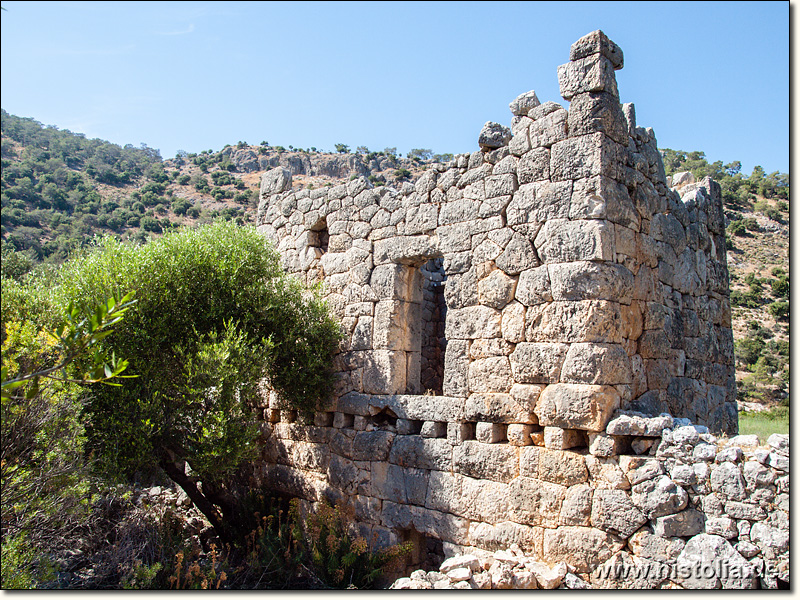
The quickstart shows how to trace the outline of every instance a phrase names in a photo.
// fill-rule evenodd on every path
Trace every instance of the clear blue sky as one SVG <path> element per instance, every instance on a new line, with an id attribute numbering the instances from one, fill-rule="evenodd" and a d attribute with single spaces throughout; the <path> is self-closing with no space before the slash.
<path id="1" fill-rule="evenodd" d="M 510 123 L 509 101 L 533 88 L 542 102 L 552 100 L 568 105 L 559 95 L 556 67 L 568 61 L 570 44 L 585 34 L 600 28 L 624 50 L 625 68 L 616 73 L 622 102 L 635 102 L 638 125 L 654 127 L 660 147 L 704 151 L 709 160 L 742 161 L 745 173 L 758 163 L 768 171 L 789 171 L 789 2 L 400 2 L 396 3 L 204 2 L 2 2 L 1 104 L 8 112 L 109 141 L 157 147 L 166 159 L 180 149 L 194 152 L 240 141 L 333 150 L 335 142 L 378 150 L 392 146 L 404 153 L 415 147 L 455 153 L 476 151 L 478 132 L 487 120 Z"/>

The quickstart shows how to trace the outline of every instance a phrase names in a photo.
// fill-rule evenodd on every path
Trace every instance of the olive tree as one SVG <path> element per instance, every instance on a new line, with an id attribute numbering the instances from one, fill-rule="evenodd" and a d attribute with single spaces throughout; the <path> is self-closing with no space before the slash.
<path id="1" fill-rule="evenodd" d="M 85 403 L 87 448 L 98 457 L 106 473 L 127 478 L 157 467 L 183 488 L 225 542 L 231 541 L 237 506 L 234 482 L 239 467 L 259 454 L 257 414 L 264 384 L 276 391 L 286 406 L 309 412 L 326 400 L 332 389 L 331 360 L 340 332 L 318 294 L 283 273 L 278 255 L 255 230 L 221 222 L 198 229 L 181 229 L 138 247 L 107 238 L 85 256 L 64 265 L 53 293 L 62 302 L 73 302 L 80 308 L 96 305 L 99 300 L 133 290 L 137 301 L 111 336 L 101 341 L 109 351 L 129 360 L 128 373 L 139 376 L 121 381 L 121 386 L 94 390 Z"/>

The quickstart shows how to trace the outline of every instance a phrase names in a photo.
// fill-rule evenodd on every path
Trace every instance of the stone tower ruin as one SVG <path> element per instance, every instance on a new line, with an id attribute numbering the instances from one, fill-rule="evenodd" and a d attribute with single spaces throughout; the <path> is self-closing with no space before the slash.
<path id="1" fill-rule="evenodd" d="M 274 397 L 265 413 L 273 443 L 266 446 L 264 476 L 272 486 L 313 501 L 327 494 L 352 500 L 359 523 L 375 538 L 411 531 L 458 543 L 489 546 L 492 539 L 520 540 L 544 553 L 569 542 L 571 528 L 593 529 L 601 548 L 609 532 L 560 515 L 574 487 L 586 486 L 591 469 L 612 471 L 611 461 L 655 452 L 654 439 L 677 418 L 687 418 L 716 432 L 737 432 L 733 351 L 722 200 L 719 186 L 709 178 L 678 190 L 669 189 L 653 130 L 636 126 L 633 104 L 620 104 L 614 71 L 623 68 L 623 51 L 598 30 L 572 44 L 569 62 L 557 68 L 560 91 L 570 108 L 524 93 L 511 103 L 511 128 L 488 122 L 479 135 L 479 151 L 458 156 L 448 165 L 434 164 L 412 185 L 374 187 L 363 177 L 322 189 L 293 189 L 289 170 L 277 168 L 263 175 L 257 221 L 259 230 L 278 247 L 285 269 L 311 284 L 322 280 L 328 303 L 341 322 L 345 338 L 334 360 L 339 382 L 330 408 L 303 424 Z"/>

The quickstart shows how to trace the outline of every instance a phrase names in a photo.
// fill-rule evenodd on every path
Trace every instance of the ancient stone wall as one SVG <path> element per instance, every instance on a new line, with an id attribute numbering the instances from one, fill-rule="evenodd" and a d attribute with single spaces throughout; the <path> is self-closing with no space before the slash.
<path id="1" fill-rule="evenodd" d="M 511 129 L 489 122 L 479 135 L 479 151 L 458 156 L 448 165 L 435 165 L 414 183 L 395 189 L 373 186 L 363 177 L 322 189 L 292 189 L 290 171 L 279 167 L 263 175 L 257 227 L 278 247 L 285 268 L 308 282 L 323 282 L 329 305 L 340 320 L 345 337 L 334 363 L 339 377 L 332 406 L 304 425 L 273 396 L 267 408 L 265 478 L 272 485 L 315 502 L 323 495 L 344 496 L 355 505 L 360 523 L 379 542 L 413 530 L 448 542 L 481 545 L 516 540 L 549 555 L 579 533 L 596 541 L 595 553 L 623 542 L 631 533 L 591 519 L 593 489 L 624 489 L 625 468 L 656 454 L 660 435 L 674 415 L 708 426 L 713 432 L 737 432 L 733 354 L 722 206 L 719 185 L 708 179 L 677 191 L 668 189 L 653 130 L 636 127 L 633 104 L 620 105 L 614 71 L 623 67 L 622 51 L 599 30 L 577 41 L 557 76 L 569 110 L 554 102 L 541 103 L 532 91 L 511 102 Z M 614 424 L 634 411 L 657 419 L 653 430 L 618 430 Z"/>

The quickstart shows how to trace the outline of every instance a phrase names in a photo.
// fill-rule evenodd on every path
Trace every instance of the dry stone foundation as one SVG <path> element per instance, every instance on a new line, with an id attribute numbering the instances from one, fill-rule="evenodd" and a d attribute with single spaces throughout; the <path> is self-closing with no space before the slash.
<path id="1" fill-rule="evenodd" d="M 334 361 L 338 377 L 335 399 L 310 422 L 302 422 L 272 394 L 265 409 L 263 480 L 270 486 L 313 502 L 326 498 L 344 498 L 355 506 L 360 531 L 378 546 L 406 538 L 489 549 L 515 544 L 538 560 L 568 562 L 577 573 L 587 575 L 625 548 L 646 559 L 663 545 L 669 556 L 681 554 L 688 539 L 701 534 L 750 543 L 738 524 L 766 521 L 771 504 L 779 495 L 775 480 L 789 469 L 741 455 L 720 460 L 712 434 L 735 434 L 738 430 L 722 201 L 719 186 L 709 178 L 669 189 L 653 131 L 636 126 L 633 104 L 620 104 L 614 71 L 623 67 L 622 50 L 598 30 L 575 42 L 557 77 L 568 109 L 555 102 L 541 103 L 532 90 L 511 102 L 511 128 L 488 122 L 478 136 L 479 150 L 433 166 L 414 183 L 395 189 L 373 186 L 363 177 L 323 189 L 293 189 L 290 170 L 278 167 L 263 175 L 257 219 L 259 230 L 278 247 L 285 269 L 309 283 L 322 282 L 330 306 L 340 320 L 345 338 Z M 767 483 L 746 480 L 745 465 L 751 472 L 768 470 Z M 770 521 L 768 537 L 782 533 L 781 523 Z M 743 507 L 741 516 L 730 516 L 728 504 Z"/>

